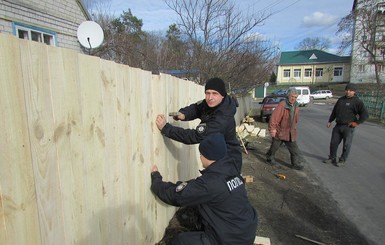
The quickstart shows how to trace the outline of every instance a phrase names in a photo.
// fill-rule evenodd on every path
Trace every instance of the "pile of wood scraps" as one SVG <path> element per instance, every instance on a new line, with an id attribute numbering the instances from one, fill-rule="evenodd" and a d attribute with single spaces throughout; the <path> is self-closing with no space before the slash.
<path id="1" fill-rule="evenodd" d="M 236 129 L 237 134 L 239 139 L 246 154 L 248 154 L 247 147 L 248 142 L 252 136 L 252 138 L 262 137 L 266 137 L 266 129 L 263 129 L 257 126 L 254 119 L 252 117 L 246 116 L 242 121 L 241 125 L 237 126 Z M 255 138 L 254 140 L 251 141 L 255 141 Z"/>

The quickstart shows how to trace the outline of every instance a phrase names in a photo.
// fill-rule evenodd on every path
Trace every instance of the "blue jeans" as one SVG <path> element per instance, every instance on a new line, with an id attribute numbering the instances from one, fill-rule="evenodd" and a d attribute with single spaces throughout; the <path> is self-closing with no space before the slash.
<path id="1" fill-rule="evenodd" d="M 354 133 L 354 128 L 352 128 L 347 125 L 338 125 L 338 124 L 333 128 L 332 135 L 330 145 L 330 153 L 329 158 L 332 159 L 336 159 L 337 155 L 337 152 L 339 144 L 343 141 L 343 146 L 342 153 L 340 159 L 341 160 L 346 161 L 350 152 L 351 147 Z"/>

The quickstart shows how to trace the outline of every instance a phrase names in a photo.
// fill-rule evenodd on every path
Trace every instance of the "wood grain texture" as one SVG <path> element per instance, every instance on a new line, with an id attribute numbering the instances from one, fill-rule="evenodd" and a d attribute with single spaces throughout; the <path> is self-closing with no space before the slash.
<path id="1" fill-rule="evenodd" d="M 0 34 L 1 55 L 0 60 L 0 144 L 0 245 L 26 244 L 154 244 L 163 234 L 164 230 L 176 209 L 166 205 L 154 197 L 150 190 L 150 167 L 155 162 L 166 180 L 190 179 L 199 175 L 199 160 L 196 145 L 188 146 L 163 137 L 155 125 L 156 114 L 166 114 L 204 98 L 203 86 L 164 74 L 154 76 L 150 72 L 62 49 L 18 39 L 9 35 Z M 183 127 L 194 128 L 197 122 L 175 122 L 169 117 L 170 123 Z"/>
<path id="2" fill-rule="evenodd" d="M 41 240 L 35 189 L 35 181 L 32 166 L 30 138 L 27 122 L 27 118 L 22 71 L 20 60 L 26 54 L 20 49 L 19 44 L 26 45 L 26 42 L 15 42 L 14 38 L 8 35 L 4 35 L 0 40 L 1 53 L 0 58 L 0 144 L 0 232 L 0 244 L 38 244 Z M 28 237 L 20 236 L 20 234 L 29 234 Z"/>

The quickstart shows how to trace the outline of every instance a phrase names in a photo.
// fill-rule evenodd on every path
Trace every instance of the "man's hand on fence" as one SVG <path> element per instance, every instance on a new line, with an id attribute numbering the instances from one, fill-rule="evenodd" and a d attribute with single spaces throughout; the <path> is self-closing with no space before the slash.
<path id="1" fill-rule="evenodd" d="M 156 117 L 156 121 L 155 122 L 159 130 L 162 130 L 164 126 L 165 126 L 167 122 L 164 115 L 162 114 L 163 115 L 159 115 Z"/>

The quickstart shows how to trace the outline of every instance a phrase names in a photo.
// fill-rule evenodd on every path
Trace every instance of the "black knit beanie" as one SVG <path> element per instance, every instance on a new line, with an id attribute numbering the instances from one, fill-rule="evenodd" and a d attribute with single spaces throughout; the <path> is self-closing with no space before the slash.
<path id="1" fill-rule="evenodd" d="M 345 92 L 347 90 L 353 91 L 357 91 L 356 90 L 355 84 L 352 83 L 348 83 L 345 88 Z"/>
<path id="2" fill-rule="evenodd" d="M 215 77 L 216 78 L 210 78 L 210 79 L 206 81 L 205 90 L 211 89 L 216 91 L 220 93 L 221 95 L 225 97 L 227 93 L 226 92 L 225 84 L 223 80 L 219 78 Z"/>
<path id="3" fill-rule="evenodd" d="M 227 152 L 226 141 L 225 143 L 224 135 L 219 133 L 215 133 L 215 134 L 208 135 L 200 144 L 199 146 L 199 150 L 201 154 L 202 155 L 209 160 L 217 161 L 225 156 Z"/>

